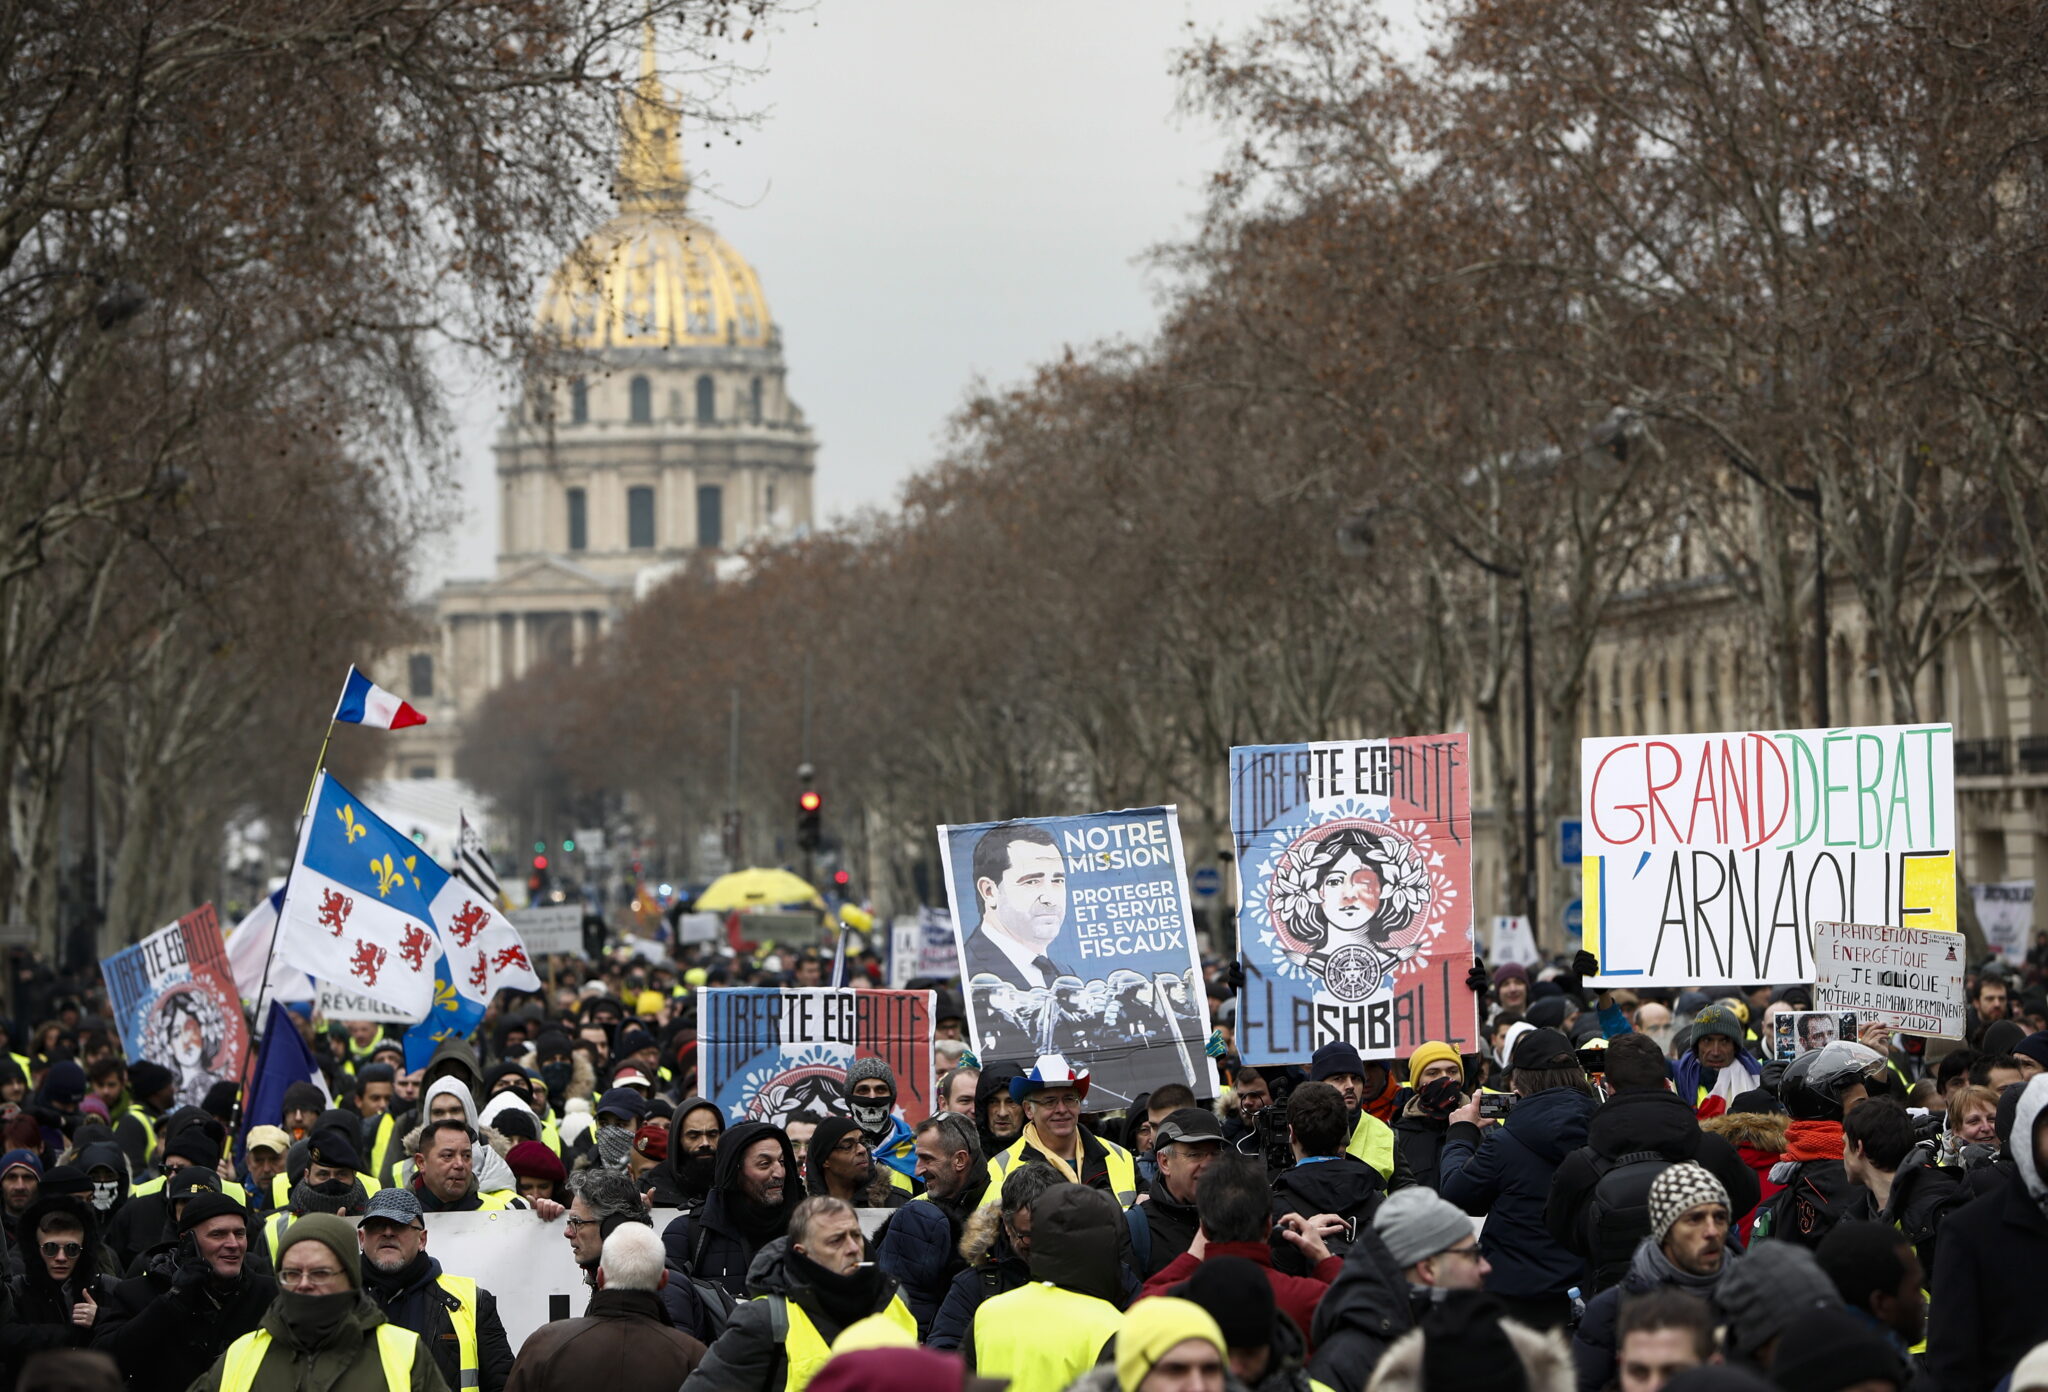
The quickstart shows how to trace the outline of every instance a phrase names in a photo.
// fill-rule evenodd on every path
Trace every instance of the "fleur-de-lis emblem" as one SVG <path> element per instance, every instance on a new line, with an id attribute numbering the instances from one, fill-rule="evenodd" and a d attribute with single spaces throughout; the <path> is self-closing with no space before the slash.
<path id="1" fill-rule="evenodd" d="M 357 820 L 352 805 L 345 805 L 335 813 L 345 826 L 346 843 L 351 845 L 357 840 L 368 835 L 368 827 Z"/>
<path id="2" fill-rule="evenodd" d="M 403 863 L 407 875 L 411 877 L 413 885 L 416 890 L 422 889 L 421 882 L 416 873 L 418 859 L 417 855 L 405 857 Z"/>
<path id="3" fill-rule="evenodd" d="M 449 980 L 444 978 L 437 981 L 434 1007 L 435 1011 L 453 1013 L 459 1008 L 454 984 Z"/>
<path id="4" fill-rule="evenodd" d="M 387 897 L 391 890 L 402 884 L 404 876 L 397 868 L 391 855 L 387 853 L 380 858 L 372 857 L 369 863 L 372 870 L 379 878 L 378 891 L 381 897 Z"/>

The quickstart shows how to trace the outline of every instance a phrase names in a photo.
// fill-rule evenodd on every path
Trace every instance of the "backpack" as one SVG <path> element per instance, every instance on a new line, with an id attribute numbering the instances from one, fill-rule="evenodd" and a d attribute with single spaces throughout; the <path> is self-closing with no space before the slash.
<path id="1" fill-rule="evenodd" d="M 694 1272 L 702 1257 L 708 1230 L 700 1223 L 692 1223 L 689 1269 L 684 1273 L 695 1293 L 703 1316 L 704 1334 L 701 1340 L 707 1347 L 725 1331 L 737 1307 L 737 1301 L 722 1284 L 697 1277 Z"/>
<path id="2" fill-rule="evenodd" d="M 1598 1175 L 1581 1221 L 1581 1236 L 1591 1269 L 1589 1295 L 1617 1284 L 1629 1271 L 1637 1245 L 1652 1231 L 1647 1199 L 1655 1179 L 1674 1162 L 1667 1156 L 1651 1149 L 1594 1161 Z"/>
<path id="3" fill-rule="evenodd" d="M 1791 1241 L 1812 1249 L 1868 1196 L 1862 1187 L 1849 1182 L 1840 1160 L 1800 1161 L 1785 1188 L 1759 1207 L 1751 1235 L 1751 1243 L 1768 1237 Z"/>

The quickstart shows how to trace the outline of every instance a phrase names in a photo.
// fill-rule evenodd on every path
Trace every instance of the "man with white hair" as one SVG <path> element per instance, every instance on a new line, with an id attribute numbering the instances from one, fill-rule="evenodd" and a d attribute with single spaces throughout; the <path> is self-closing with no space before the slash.
<path id="1" fill-rule="evenodd" d="M 659 1294 L 669 1278 L 662 1241 L 649 1225 L 627 1222 L 604 1239 L 595 1280 L 598 1288 L 583 1317 L 545 1324 L 526 1339 L 512 1370 L 505 1392 L 587 1392 L 592 1368 L 605 1370 L 606 1392 L 675 1392 L 705 1356 L 704 1344 L 671 1326 Z"/>

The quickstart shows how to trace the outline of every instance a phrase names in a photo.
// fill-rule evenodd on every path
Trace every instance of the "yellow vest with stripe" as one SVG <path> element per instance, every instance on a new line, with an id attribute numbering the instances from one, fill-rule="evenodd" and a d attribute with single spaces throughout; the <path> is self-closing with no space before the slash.
<path id="1" fill-rule="evenodd" d="M 1121 1207 L 1128 1209 L 1136 1202 L 1137 1179 L 1134 1159 L 1130 1152 L 1113 1142 L 1097 1137 L 1105 1152 L 1105 1166 L 1111 1182 L 1111 1193 Z M 986 1162 L 985 1169 L 989 1181 L 978 1207 L 987 1207 L 998 1203 L 1003 1182 L 1012 1168 L 1022 1163 L 1027 1141 L 1021 1138 Z"/>
<path id="2" fill-rule="evenodd" d="M 480 1384 L 480 1364 L 477 1335 L 477 1286 L 474 1279 L 443 1274 L 435 1284 L 458 1303 L 448 1312 L 451 1325 L 456 1335 L 459 1359 L 459 1389 L 476 1389 Z"/>
<path id="3" fill-rule="evenodd" d="M 131 1197 L 160 1193 L 165 1189 L 168 1176 L 160 1175 L 152 1179 L 133 1186 L 130 1191 Z M 220 1189 L 223 1194 L 246 1206 L 248 1198 L 247 1192 L 237 1181 L 219 1180 Z"/>
<path id="4" fill-rule="evenodd" d="M 782 1392 L 801 1392 L 834 1353 L 808 1314 L 799 1304 L 777 1295 L 759 1298 L 780 1301 L 787 1320 L 787 1330 L 783 1342 L 788 1368 Z M 892 1295 L 890 1303 L 880 1315 L 904 1330 L 914 1344 L 917 1338 L 917 1321 L 898 1295 Z"/>
<path id="5" fill-rule="evenodd" d="M 374 1130 L 368 1158 L 369 1178 L 378 1180 L 381 1188 L 381 1177 L 387 1173 L 397 1147 L 396 1118 L 388 1108 Z"/>
<path id="6" fill-rule="evenodd" d="M 1115 1336 L 1125 1316 L 1109 1301 L 1035 1281 L 986 1300 L 977 1308 L 970 1331 L 976 1371 L 980 1376 L 1009 1379 L 1010 1392 L 1063 1392 L 1081 1375 L 1094 1366 L 1103 1347 Z"/>
<path id="7" fill-rule="evenodd" d="M 420 1348 L 420 1340 L 410 1331 L 388 1323 L 376 1326 L 375 1333 L 378 1356 L 389 1392 L 407 1392 L 411 1385 L 412 1370 Z M 270 1332 L 260 1328 L 235 1340 L 224 1353 L 219 1392 L 249 1392 L 272 1341 Z"/>
<path id="8" fill-rule="evenodd" d="M 554 1120 L 550 1118 L 542 1122 L 540 1139 L 545 1146 L 555 1154 L 557 1158 L 561 1157 L 562 1149 L 558 1126 Z"/>
<path id="9" fill-rule="evenodd" d="M 1394 1171 L 1394 1133 L 1388 1125 L 1368 1112 L 1362 1111 L 1346 1146 L 1346 1153 L 1370 1166 L 1382 1176 L 1383 1181 L 1390 1182 Z"/>

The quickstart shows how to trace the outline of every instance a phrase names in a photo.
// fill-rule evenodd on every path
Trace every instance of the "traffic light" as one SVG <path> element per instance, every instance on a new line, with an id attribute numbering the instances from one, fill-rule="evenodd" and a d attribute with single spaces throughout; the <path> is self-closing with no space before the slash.
<path id="1" fill-rule="evenodd" d="M 832 878 L 835 888 L 841 891 L 849 889 L 851 878 L 850 873 L 844 869 L 834 871 Z"/>
<path id="2" fill-rule="evenodd" d="M 817 852 L 821 843 L 821 822 L 822 798 L 815 789 L 805 788 L 798 798 L 797 843 L 800 849 L 806 852 Z"/>
<path id="3" fill-rule="evenodd" d="M 548 847 L 546 841 L 536 841 L 534 844 L 534 853 L 539 854 L 544 853 Z"/>
<path id="4" fill-rule="evenodd" d="M 545 871 L 548 867 L 548 858 L 543 854 L 536 854 L 533 858 L 532 863 L 534 871 Z"/>
<path id="5" fill-rule="evenodd" d="M 576 842 L 572 839 L 565 839 L 562 843 L 562 852 L 565 854 L 570 854 L 574 852 L 576 848 Z"/>

